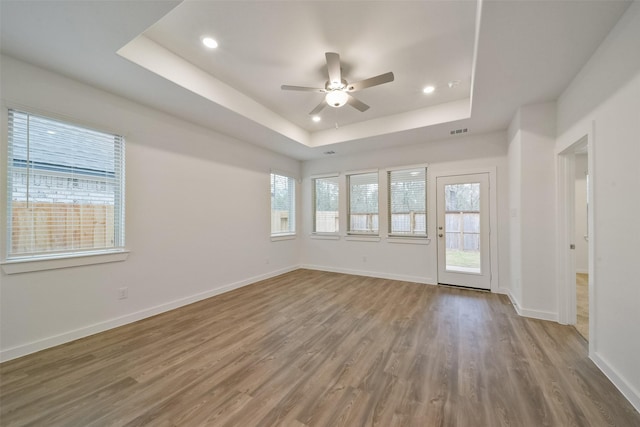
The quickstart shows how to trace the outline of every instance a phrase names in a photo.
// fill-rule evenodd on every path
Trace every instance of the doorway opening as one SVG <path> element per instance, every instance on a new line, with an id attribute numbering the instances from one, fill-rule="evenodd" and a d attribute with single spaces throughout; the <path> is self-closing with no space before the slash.
<path id="1" fill-rule="evenodd" d="M 593 159 L 593 145 L 588 134 L 559 154 L 559 198 L 560 230 L 558 243 L 561 274 L 561 282 L 559 288 L 559 319 L 561 323 L 573 325 L 581 336 L 592 346 L 593 314 L 593 291 L 594 287 L 593 268 L 593 209 L 592 205 Z"/>
<path id="2" fill-rule="evenodd" d="M 491 262 L 489 230 L 490 219 L 489 198 L 489 173 L 479 173 L 463 175 L 437 176 L 436 181 L 437 212 L 438 284 L 453 285 L 470 288 L 490 290 L 491 285 Z"/>
<path id="3" fill-rule="evenodd" d="M 588 208 L 589 202 L 588 191 L 589 183 L 587 146 L 574 152 L 575 170 L 574 214 L 575 246 L 576 288 L 576 320 L 575 327 L 582 336 L 588 341 L 589 339 L 589 275 L 588 242 L 589 238 L 588 229 Z"/>

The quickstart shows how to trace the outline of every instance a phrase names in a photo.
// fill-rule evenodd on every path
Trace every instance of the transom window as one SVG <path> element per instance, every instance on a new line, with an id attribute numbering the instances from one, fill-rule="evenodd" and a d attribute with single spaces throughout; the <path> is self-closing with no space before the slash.
<path id="1" fill-rule="evenodd" d="M 8 187 L 7 214 L 7 259 L 30 257 L 113 251 L 124 247 L 124 167 L 125 163 L 124 140 L 122 136 L 100 132 L 49 118 L 15 110 L 9 110 L 8 121 L 7 183 Z"/>

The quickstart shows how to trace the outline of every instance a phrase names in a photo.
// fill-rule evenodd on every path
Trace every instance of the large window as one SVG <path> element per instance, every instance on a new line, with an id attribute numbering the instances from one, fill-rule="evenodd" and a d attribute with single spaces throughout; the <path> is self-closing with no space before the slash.
<path id="1" fill-rule="evenodd" d="M 312 179 L 313 203 L 313 233 L 337 233 L 339 230 L 339 185 L 337 176 L 316 178 Z"/>
<path id="2" fill-rule="evenodd" d="M 296 229 L 295 224 L 295 179 L 287 176 L 274 173 L 271 173 L 271 235 L 275 236 L 290 235 L 295 234 Z"/>
<path id="3" fill-rule="evenodd" d="M 426 167 L 401 170 L 388 171 L 388 182 L 389 234 L 399 236 L 427 236 L 426 221 Z"/>
<path id="4" fill-rule="evenodd" d="M 379 229 L 378 220 L 378 172 L 353 174 L 347 176 L 349 192 L 348 215 L 349 233 L 358 234 L 377 234 Z"/>
<path id="5" fill-rule="evenodd" d="M 7 258 L 11 259 L 58 254 L 76 254 L 95 251 L 106 252 L 124 248 L 124 140 L 121 136 L 99 132 L 48 118 L 9 109 L 8 122 L 7 182 L 8 186 L 7 215 Z"/>

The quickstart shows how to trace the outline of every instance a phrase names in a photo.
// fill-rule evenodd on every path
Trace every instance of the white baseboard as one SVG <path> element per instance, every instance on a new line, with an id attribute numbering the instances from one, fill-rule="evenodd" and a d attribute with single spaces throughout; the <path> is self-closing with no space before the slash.
<path id="1" fill-rule="evenodd" d="M 296 265 L 249 278 L 200 293 L 152 307 L 119 317 L 80 328 L 0 351 L 0 362 L 6 361 L 82 338 L 111 329 L 131 323 L 162 313 L 205 299 L 263 280 L 268 279 L 298 269 Z"/>
<path id="2" fill-rule="evenodd" d="M 539 310 L 529 309 L 521 307 L 518 302 L 513 295 L 509 290 L 505 290 L 508 296 L 518 315 L 523 317 L 527 317 L 542 320 L 553 321 L 558 322 L 558 314 L 554 312 L 545 311 Z"/>
<path id="3" fill-rule="evenodd" d="M 614 385 L 624 396 L 639 413 L 640 411 L 640 392 L 637 390 L 622 377 L 608 362 L 595 352 L 589 356 L 596 365 Z"/>
<path id="4" fill-rule="evenodd" d="M 511 291 L 507 289 L 506 292 L 505 292 L 511 302 L 511 303 L 515 310 L 518 315 L 522 316 L 521 311 L 519 304 L 513 295 Z"/>
<path id="5" fill-rule="evenodd" d="M 361 270 L 345 269 L 325 266 L 311 265 L 301 265 L 300 268 L 314 270 L 331 272 L 370 277 L 410 282 L 433 285 L 437 283 L 433 278 L 425 277 L 394 274 Z"/>

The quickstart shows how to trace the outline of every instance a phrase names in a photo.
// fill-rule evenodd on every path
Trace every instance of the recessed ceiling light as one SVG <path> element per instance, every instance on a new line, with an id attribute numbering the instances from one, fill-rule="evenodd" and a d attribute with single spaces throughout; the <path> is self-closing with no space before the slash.
<path id="1" fill-rule="evenodd" d="M 56 134 L 56 132 L 51 130 L 49 130 L 48 129 L 47 134 L 54 135 Z"/>
<path id="2" fill-rule="evenodd" d="M 210 37 L 205 37 L 202 39 L 202 43 L 207 47 L 211 49 L 217 48 L 219 46 L 218 45 L 217 41 Z"/>
<path id="3" fill-rule="evenodd" d="M 434 92 L 435 91 L 435 87 L 433 86 L 426 86 L 423 90 L 424 93 L 426 94 L 430 94 Z"/>
<path id="4" fill-rule="evenodd" d="M 321 117 L 319 116 L 313 116 L 312 119 L 314 122 L 317 122 L 321 121 Z"/>

